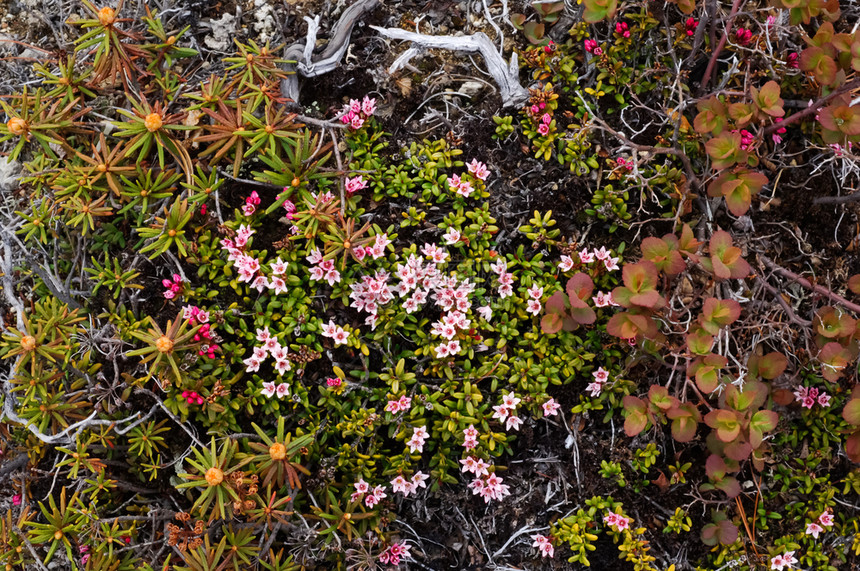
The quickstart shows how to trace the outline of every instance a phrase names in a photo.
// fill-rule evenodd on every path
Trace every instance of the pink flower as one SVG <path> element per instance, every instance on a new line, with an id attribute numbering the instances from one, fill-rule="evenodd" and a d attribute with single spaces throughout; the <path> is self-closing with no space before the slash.
<path id="1" fill-rule="evenodd" d="M 814 539 L 818 539 L 819 534 L 825 530 L 817 523 L 808 523 L 806 527 L 805 533 L 808 535 L 812 535 Z"/>
<path id="2" fill-rule="evenodd" d="M 544 136 L 548 135 L 550 131 L 550 128 L 549 124 L 543 123 L 541 123 L 537 128 L 538 133 Z"/>
<path id="3" fill-rule="evenodd" d="M 279 399 L 281 399 L 289 394 L 289 386 L 285 383 L 279 383 L 276 388 L 276 394 Z"/>
<path id="4" fill-rule="evenodd" d="M 586 387 L 586 391 L 589 392 L 591 397 L 596 397 L 600 395 L 602 391 L 603 387 L 603 383 L 599 382 L 600 381 L 596 381 L 591 383 Z"/>
<path id="5" fill-rule="evenodd" d="M 786 59 L 786 63 L 789 67 L 794 68 L 798 68 L 799 66 L 798 62 L 799 56 L 797 52 L 792 52 L 788 54 Z"/>
<path id="6" fill-rule="evenodd" d="M 630 33 L 628 24 L 624 22 L 617 22 L 615 29 L 616 33 L 620 35 L 625 38 L 630 38 Z"/>
<path id="7" fill-rule="evenodd" d="M 522 423 L 522 421 L 519 417 L 514 415 L 510 415 L 507 419 L 506 424 L 506 430 L 513 429 L 518 431 Z"/>
<path id="8" fill-rule="evenodd" d="M 527 305 L 526 312 L 533 315 L 537 315 L 541 312 L 542 306 L 541 301 L 534 299 L 529 299 L 527 301 Z"/>
<path id="9" fill-rule="evenodd" d="M 591 373 L 597 382 L 604 383 L 608 381 L 609 377 L 609 372 L 604 369 L 601 366 L 598 370 Z"/>
<path id="10" fill-rule="evenodd" d="M 753 35 L 751 30 L 743 28 L 739 28 L 735 33 L 736 40 L 738 44 L 742 46 L 748 44 L 752 39 Z"/>
<path id="11" fill-rule="evenodd" d="M 358 130 L 359 129 L 363 126 L 364 122 L 364 121 L 360 116 L 356 115 L 354 115 L 351 120 L 350 123 L 350 128 L 354 130 Z"/>
<path id="12" fill-rule="evenodd" d="M 690 17 L 685 21 L 686 35 L 689 36 L 693 36 L 698 26 L 699 22 L 692 17 Z"/>
<path id="13" fill-rule="evenodd" d="M 363 176 L 359 176 L 351 178 L 346 178 L 344 185 L 344 187 L 348 195 L 351 195 L 358 191 L 363 189 L 367 187 L 367 182 L 363 180 Z"/>
<path id="14" fill-rule="evenodd" d="M 593 49 L 593 53 L 595 56 L 599 56 L 603 55 L 603 51 L 602 48 L 598 47 L 596 47 Z"/>
<path id="15" fill-rule="evenodd" d="M 361 110 L 367 117 L 371 116 L 375 113 L 376 109 L 376 99 L 365 96 L 363 99 L 361 106 Z"/>
<path id="16" fill-rule="evenodd" d="M 327 386 L 332 387 L 338 387 L 342 385 L 342 381 L 340 378 L 336 377 L 330 377 L 332 378 L 327 378 L 326 381 Z"/>
<path id="17" fill-rule="evenodd" d="M 535 542 L 531 545 L 539 550 L 543 558 L 544 557 L 548 557 L 552 558 L 554 554 L 554 548 L 549 538 L 545 536 L 539 534 L 531 537 Z"/>
<path id="18" fill-rule="evenodd" d="M 545 417 L 557 415 L 557 411 L 561 408 L 561 405 L 556 402 L 552 397 L 542 405 L 542 406 Z"/>
<path id="19" fill-rule="evenodd" d="M 620 260 L 616 257 L 609 257 L 603 261 L 605 267 L 607 271 L 615 271 L 619 269 L 617 262 Z"/>
<path id="20" fill-rule="evenodd" d="M 592 297 L 592 299 L 596 307 L 600 308 L 601 307 L 606 307 L 611 305 L 611 301 L 610 294 L 602 292 L 598 292 L 597 295 Z"/>
<path id="21" fill-rule="evenodd" d="M 629 528 L 629 525 L 632 520 L 623 516 L 619 514 L 616 514 L 609 510 L 608 515 L 603 518 L 604 523 L 609 526 L 615 527 L 618 532 L 622 531 Z"/>
<path id="22" fill-rule="evenodd" d="M 246 366 L 246 372 L 257 372 L 261 364 L 261 360 L 254 356 L 252 356 L 242 361 Z M 271 396 L 270 394 L 265 396 Z"/>
<path id="23" fill-rule="evenodd" d="M 370 488 L 368 483 L 361 478 L 354 485 L 357 493 L 363 494 L 369 492 Z"/>
<path id="24" fill-rule="evenodd" d="M 12 496 L 13 505 L 17 506 L 21 505 L 22 501 L 22 495 L 20 494 L 16 494 Z"/>
<path id="25" fill-rule="evenodd" d="M 597 48 L 598 44 L 596 40 L 590 39 L 586 39 L 584 42 L 584 47 L 585 51 L 589 53 L 593 53 L 596 48 Z"/>
<path id="26" fill-rule="evenodd" d="M 794 551 L 787 551 L 786 553 L 780 556 L 778 555 L 771 559 L 771 569 L 774 570 L 781 571 L 788 566 L 789 570 L 794 564 L 798 562 L 794 555 Z"/>
<path id="27" fill-rule="evenodd" d="M 824 527 L 829 527 L 833 526 L 833 515 L 828 512 L 824 512 L 819 516 L 818 521 L 819 524 Z"/>
<path id="28" fill-rule="evenodd" d="M 541 118 L 541 122 L 548 125 L 550 124 L 552 119 L 549 113 L 544 113 L 542 117 Z"/>
<path id="29" fill-rule="evenodd" d="M 484 163 L 477 161 L 477 159 L 473 159 L 470 163 L 467 164 L 467 168 L 468 172 L 480 180 L 485 181 L 489 175 L 489 171 L 487 167 Z"/>
<path id="30" fill-rule="evenodd" d="M 460 232 L 453 228 L 449 228 L 445 234 L 441 237 L 445 240 L 446 245 L 452 245 L 458 243 L 460 240 L 461 236 Z"/>
<path id="31" fill-rule="evenodd" d="M 574 265 L 573 259 L 570 256 L 564 255 L 561 256 L 561 261 L 559 265 L 559 269 L 563 272 L 571 271 L 573 269 Z"/>

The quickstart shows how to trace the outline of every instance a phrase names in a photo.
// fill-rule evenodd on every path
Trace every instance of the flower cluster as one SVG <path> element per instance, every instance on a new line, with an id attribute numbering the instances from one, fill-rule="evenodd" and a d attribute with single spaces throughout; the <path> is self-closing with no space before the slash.
<path id="1" fill-rule="evenodd" d="M 277 398 L 281 399 L 289 395 L 289 386 L 285 383 L 280 383 L 276 385 L 274 382 L 264 382 L 261 394 L 270 399 L 273 395 L 277 395 Z"/>
<path id="2" fill-rule="evenodd" d="M 819 517 L 817 521 L 812 523 L 808 523 L 805 534 L 814 536 L 812 537 L 818 540 L 818 535 L 823 532 L 825 527 L 833 527 L 833 515 L 829 512 L 824 512 Z"/>
<path id="3" fill-rule="evenodd" d="M 193 339 L 196 342 L 206 341 L 198 352 L 199 356 L 206 356 L 211 359 L 215 359 L 215 352 L 219 347 L 213 342 L 213 338 L 209 321 L 209 313 L 196 306 L 192 306 L 188 305 L 183 308 L 183 318 L 189 321 L 192 326 L 201 325 Z"/>
<path id="4" fill-rule="evenodd" d="M 503 396 L 503 405 L 492 406 L 494 411 L 493 418 L 505 423 L 506 430 L 514 429 L 518 430 L 523 421 L 515 414 L 517 405 L 521 402 L 520 398 L 516 397 L 513 391 Z"/>
<path id="5" fill-rule="evenodd" d="M 500 298 L 504 299 L 505 298 L 513 295 L 513 285 L 514 278 L 513 274 L 507 271 L 507 262 L 501 258 L 491 265 L 491 270 L 498 275 L 499 286 L 498 291 Z"/>
<path id="6" fill-rule="evenodd" d="M 246 372 L 254 372 L 258 371 L 260 366 L 270 353 L 275 360 L 275 368 L 281 376 L 292 368 L 288 356 L 288 348 L 281 345 L 275 337 L 271 334 L 267 326 L 262 329 L 255 330 L 257 334 L 256 338 L 263 346 L 254 347 L 252 355 L 243 361 L 246 366 Z M 264 388 L 263 394 L 270 397 L 274 391 L 273 389 L 267 393 L 267 389 Z M 279 399 L 287 393 L 281 394 L 280 388 L 278 391 Z"/>
<path id="7" fill-rule="evenodd" d="M 367 181 L 363 180 L 363 176 L 360 175 L 355 177 L 347 177 L 344 182 L 344 188 L 348 196 L 352 195 L 358 191 L 363 189 L 367 187 Z"/>
<path id="8" fill-rule="evenodd" d="M 629 171 L 633 170 L 634 164 L 634 159 L 626 159 L 622 157 L 617 157 L 616 162 L 617 166 L 626 170 Z"/>
<path id="9" fill-rule="evenodd" d="M 491 465 L 487 463 L 482 459 L 473 456 L 469 456 L 464 459 L 460 459 L 460 463 L 462 464 L 461 471 L 463 473 L 471 473 L 477 478 L 490 475 L 488 469 Z"/>
<path id="10" fill-rule="evenodd" d="M 615 32 L 625 38 L 630 38 L 630 33 L 628 24 L 624 22 L 617 22 L 615 28 Z"/>
<path id="11" fill-rule="evenodd" d="M 794 550 L 788 551 L 784 554 L 774 556 L 771 560 L 771 570 L 781 571 L 787 567 L 790 568 L 799 561 L 794 557 Z"/>
<path id="12" fill-rule="evenodd" d="M 410 452 L 413 453 L 417 452 L 422 453 L 426 438 L 429 438 L 429 434 L 424 426 L 420 426 L 418 427 L 413 427 L 413 435 L 407 442 L 407 444 L 410 448 Z"/>
<path id="13" fill-rule="evenodd" d="M 387 412 L 396 413 L 403 411 L 408 411 L 411 407 L 411 400 L 408 396 L 404 395 L 397 400 L 389 400 L 386 405 L 385 409 Z"/>
<path id="14" fill-rule="evenodd" d="M 228 262 L 234 262 L 235 267 L 239 275 L 238 282 L 254 282 L 260 269 L 260 261 L 252 256 L 248 255 L 243 251 L 247 244 L 249 239 L 256 231 L 245 225 L 240 225 L 233 239 L 227 238 L 221 240 L 221 245 L 222 249 L 226 249 L 228 253 Z M 265 279 L 262 275 L 258 277 Z"/>
<path id="15" fill-rule="evenodd" d="M 526 291 L 529 297 L 527 301 L 527 306 L 526 311 L 533 315 L 538 315 L 542 309 L 542 305 L 540 299 L 543 294 L 543 288 L 539 287 L 535 284 Z"/>
<path id="16" fill-rule="evenodd" d="M 399 475 L 391 481 L 392 491 L 395 493 L 399 492 L 406 496 L 408 496 L 412 493 L 417 492 L 418 488 L 426 488 L 425 480 L 429 479 L 429 476 L 420 471 L 414 474 L 410 479 L 406 479 L 401 475 Z"/>
<path id="17" fill-rule="evenodd" d="M 492 472 L 483 478 L 479 477 L 475 478 L 468 486 L 472 491 L 474 495 L 479 495 L 484 499 L 485 503 L 489 503 L 492 499 L 500 500 L 510 495 L 510 490 L 508 485 L 502 483 L 504 479 Z"/>
<path id="18" fill-rule="evenodd" d="M 478 430 L 472 425 L 470 423 L 469 427 L 463 430 L 464 436 L 464 441 L 462 445 L 465 447 L 466 451 L 471 451 L 476 447 L 478 443 L 477 439 L 479 434 Z"/>
<path id="19" fill-rule="evenodd" d="M 357 502 L 364 498 L 365 504 L 368 507 L 372 508 L 382 500 L 387 497 L 383 486 L 376 486 L 371 490 L 370 486 L 363 478 L 354 483 L 355 491 L 351 496 L 350 500 L 353 502 Z"/>
<path id="20" fill-rule="evenodd" d="M 188 391 L 186 390 L 181 393 L 182 397 L 186 399 L 187 404 L 193 404 L 202 405 L 204 401 L 203 397 L 195 391 Z"/>
<path id="21" fill-rule="evenodd" d="M 401 558 L 406 558 L 410 557 L 410 547 L 404 542 L 402 543 L 394 543 L 379 556 L 378 560 L 382 563 L 394 565 L 398 565 Z"/>
<path id="22" fill-rule="evenodd" d="M 310 270 L 310 276 L 312 280 L 319 281 L 325 280 L 331 286 L 341 281 L 341 277 L 340 273 L 334 266 L 334 261 L 330 259 L 324 259 L 323 255 L 318 248 L 314 248 L 310 252 L 306 259 L 312 266 Z"/>
<path id="23" fill-rule="evenodd" d="M 782 137 L 787 131 L 785 127 L 779 127 L 776 132 L 772 134 L 772 139 L 774 144 L 778 144 L 782 142 Z M 774 123 L 778 123 L 783 120 L 780 116 L 774 119 Z"/>
<path id="24" fill-rule="evenodd" d="M 803 407 L 811 409 L 817 404 L 824 408 L 829 406 L 831 397 L 824 391 L 814 387 L 798 386 L 794 393 L 796 402 L 800 402 Z"/>
<path id="25" fill-rule="evenodd" d="M 601 367 L 592 373 L 595 380 L 586 387 L 586 391 L 590 392 L 590 396 L 595 397 L 600 395 L 605 385 L 608 381 L 609 377 L 608 371 L 607 371 Z"/>
<path id="26" fill-rule="evenodd" d="M 738 44 L 742 46 L 746 45 L 752 40 L 753 32 L 749 29 L 743 28 L 739 28 L 735 33 L 735 39 Z"/>
<path id="27" fill-rule="evenodd" d="M 335 346 L 348 343 L 350 334 L 345 329 L 337 325 L 331 319 L 328 324 L 322 324 L 322 336 L 333 339 Z"/>
<path id="28" fill-rule="evenodd" d="M 163 292 L 163 296 L 167 299 L 172 299 L 182 294 L 184 287 L 182 277 L 178 274 L 173 274 L 172 280 L 166 279 L 162 280 L 162 285 L 167 289 Z"/>
<path id="29" fill-rule="evenodd" d="M 545 136 L 550 133 L 552 117 L 549 113 L 544 113 L 541 118 L 540 122 L 537 128 L 538 134 Z"/>
<path id="30" fill-rule="evenodd" d="M 464 173 L 463 177 L 455 174 L 448 177 L 448 182 L 449 188 L 457 194 L 468 198 L 474 190 L 473 185 L 474 180 L 469 180 Z M 481 181 L 485 181 L 489 175 L 489 171 L 484 163 L 478 161 L 474 158 L 467 166 L 467 170 L 470 175 L 476 179 Z"/>
<path id="31" fill-rule="evenodd" d="M 554 548 L 549 537 L 539 534 L 530 537 L 535 541 L 532 546 L 538 549 L 542 556 L 542 557 L 546 557 L 553 558 L 554 554 Z"/>
<path id="32" fill-rule="evenodd" d="M 588 39 L 584 41 L 584 48 L 586 52 L 591 53 L 596 56 L 599 56 L 603 54 L 603 50 L 598 46 L 598 42 L 592 39 Z"/>
<path id="33" fill-rule="evenodd" d="M 260 205 L 261 201 L 260 197 L 256 191 L 252 191 L 250 195 L 246 197 L 244 205 L 242 207 L 242 211 L 245 216 L 249 216 L 253 215 L 256 211 L 256 207 Z"/>
<path id="34" fill-rule="evenodd" d="M 530 111 L 532 115 L 536 117 L 542 111 L 546 108 L 546 104 L 543 100 L 537 104 L 533 104 L 528 110 Z"/>
<path id="35" fill-rule="evenodd" d="M 685 24 L 686 36 L 693 36 L 699 24 L 699 22 L 692 17 L 690 17 L 686 20 Z"/>
<path id="36" fill-rule="evenodd" d="M 586 248 L 578 252 L 580 264 L 590 264 L 599 261 L 603 262 L 604 266 L 607 271 L 614 271 L 619 269 L 618 262 L 620 258 L 611 256 L 611 250 L 606 250 L 605 246 L 591 251 Z M 571 256 L 566 255 L 562 255 L 559 265 L 559 269 L 563 272 L 567 272 L 573 270 L 576 264 Z"/>
<path id="37" fill-rule="evenodd" d="M 626 529 L 629 529 L 629 526 L 632 520 L 619 514 L 609 511 L 607 515 L 603 519 L 603 521 L 606 525 L 617 528 L 615 529 L 620 532 Z"/>
<path id="38" fill-rule="evenodd" d="M 755 140 L 754 134 L 745 129 L 739 131 L 735 130 L 732 133 L 739 132 L 741 137 L 741 147 L 745 150 L 749 151 Z"/>
<path id="39" fill-rule="evenodd" d="M 368 118 L 374 114 L 376 110 L 376 99 L 365 96 L 362 101 L 351 99 L 349 104 L 345 105 L 341 121 L 353 130 L 360 129 Z"/>

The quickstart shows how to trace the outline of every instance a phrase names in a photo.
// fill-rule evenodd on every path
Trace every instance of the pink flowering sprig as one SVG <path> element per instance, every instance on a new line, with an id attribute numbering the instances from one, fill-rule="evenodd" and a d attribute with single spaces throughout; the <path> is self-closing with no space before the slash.
<path id="1" fill-rule="evenodd" d="M 365 96 L 362 101 L 352 99 L 345 106 L 340 119 L 343 124 L 347 125 L 349 130 L 356 131 L 362 128 L 368 120 L 377 111 L 376 99 Z"/>
<path id="2" fill-rule="evenodd" d="M 471 163 L 467 163 L 467 172 L 460 174 L 454 174 L 448 177 L 447 182 L 449 190 L 457 195 L 468 199 L 474 193 L 482 197 L 486 196 L 485 190 L 486 186 L 485 182 L 490 174 L 488 167 L 483 163 L 476 159 L 472 159 Z"/>
<path id="3" fill-rule="evenodd" d="M 796 402 L 800 402 L 802 407 L 812 410 L 816 405 L 827 409 L 830 405 L 831 398 L 826 391 L 821 390 L 815 387 L 798 386 L 793 393 L 795 397 Z"/>
<path id="4" fill-rule="evenodd" d="M 201 356 L 205 356 L 211 359 L 215 359 L 215 352 L 220 348 L 217 344 L 209 322 L 209 313 L 196 306 L 187 305 L 183 309 L 183 318 L 189 321 L 190 325 L 199 327 L 193 338 L 194 342 L 202 344 L 197 353 Z"/>
<path id="5" fill-rule="evenodd" d="M 379 555 L 378 559 L 381 563 L 394 566 L 399 565 L 401 559 L 411 558 L 410 547 L 405 541 L 401 543 L 394 543 Z"/>
<path id="6" fill-rule="evenodd" d="M 261 199 L 256 191 L 252 191 L 250 195 L 246 197 L 245 202 L 242 207 L 242 211 L 245 216 L 248 217 L 252 216 L 256 211 L 257 206 L 259 206 L 261 202 Z"/>
<path id="7" fill-rule="evenodd" d="M 530 537 L 534 540 L 532 547 L 537 548 L 542 557 L 546 557 L 553 558 L 554 554 L 554 547 L 552 542 L 553 540 L 552 536 L 548 537 L 540 534 L 537 534 Z"/>
<path id="8" fill-rule="evenodd" d="M 185 282 L 179 274 L 173 274 L 172 280 L 166 279 L 162 280 L 162 285 L 166 288 L 162 295 L 167 299 L 172 299 L 183 294 Z"/>

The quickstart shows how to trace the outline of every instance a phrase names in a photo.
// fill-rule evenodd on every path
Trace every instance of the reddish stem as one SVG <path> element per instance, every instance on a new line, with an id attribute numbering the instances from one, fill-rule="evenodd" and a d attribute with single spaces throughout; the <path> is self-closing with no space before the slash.
<path id="1" fill-rule="evenodd" d="M 805 117 L 818 112 L 820 108 L 827 104 L 833 99 L 847 92 L 860 87 L 860 77 L 844 85 L 825 97 L 821 98 L 808 107 L 789 116 L 778 122 L 766 127 L 763 131 L 764 136 L 767 137 L 777 130 L 790 124 L 796 122 Z"/>
<path id="2" fill-rule="evenodd" d="M 713 51 L 701 83 L 700 91 L 704 92 L 708 85 L 712 74 L 716 65 L 717 60 L 727 41 L 732 28 L 733 22 L 743 0 L 734 0 L 730 13 L 726 22 L 726 29 L 717 46 Z"/>
<path id="3" fill-rule="evenodd" d="M 805 278 L 778 265 L 767 257 L 759 253 L 759 259 L 774 272 L 787 278 L 814 292 L 818 293 L 849 310 L 860 314 L 860 305 L 853 303 L 833 292 L 829 289 L 822 286 L 813 284 Z"/>

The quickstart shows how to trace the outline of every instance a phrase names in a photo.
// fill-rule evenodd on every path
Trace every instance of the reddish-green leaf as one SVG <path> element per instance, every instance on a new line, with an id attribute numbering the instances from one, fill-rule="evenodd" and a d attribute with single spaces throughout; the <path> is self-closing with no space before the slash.
<path id="1" fill-rule="evenodd" d="M 721 134 L 714 137 L 706 143 L 706 151 L 711 158 L 713 168 L 718 169 L 723 169 L 728 168 L 739 162 L 746 161 L 746 154 L 742 148 L 742 140 L 739 132 L 722 132 Z"/>
<path id="2" fill-rule="evenodd" d="M 818 357 L 822 364 L 822 376 L 827 380 L 831 382 L 835 382 L 841 377 L 843 369 L 849 364 L 850 355 L 846 349 L 840 344 L 836 342 L 829 342 L 821 350 Z"/>
<path id="3" fill-rule="evenodd" d="M 756 90 L 753 86 L 751 89 L 752 98 L 761 111 L 773 117 L 782 117 L 786 114 L 783 108 L 784 101 L 780 96 L 780 86 L 774 81 L 768 81 L 760 90 Z"/>
<path id="4" fill-rule="evenodd" d="M 678 274 L 684 270 L 686 266 L 677 246 L 677 240 L 674 236 L 670 235 L 673 241 L 651 237 L 645 238 L 642 242 L 641 248 L 643 257 L 648 260 L 654 263 L 658 270 L 670 275 Z"/>
<path id="5" fill-rule="evenodd" d="M 725 300 L 713 298 L 709 298 L 705 300 L 699 319 L 700 323 L 705 330 L 712 335 L 716 335 L 721 327 L 729 325 L 739 318 L 741 311 L 741 307 L 739 303 L 733 300 Z"/>
<path id="6" fill-rule="evenodd" d="M 711 132 L 716 136 L 721 133 L 727 122 L 727 111 L 726 107 L 715 95 L 708 99 L 697 103 L 698 113 L 694 120 L 694 126 L 696 131 L 700 134 L 705 134 Z"/>
<path id="7" fill-rule="evenodd" d="M 691 333 L 686 336 L 686 340 L 687 346 L 690 352 L 695 355 L 704 355 L 708 354 L 713 346 L 714 340 L 713 336 L 709 335 L 704 329 L 696 328 Z"/>
<path id="8" fill-rule="evenodd" d="M 843 410 L 842 415 L 846 422 L 856 426 L 860 426 L 860 398 L 855 398 L 848 401 Z"/>
<path id="9" fill-rule="evenodd" d="M 647 414 L 647 406 L 645 402 L 637 397 L 629 395 L 623 398 L 624 413 L 626 416 L 624 425 L 625 433 L 630 437 L 637 435 L 645 429 L 649 421 Z"/>
<path id="10" fill-rule="evenodd" d="M 856 294 L 860 295 L 860 274 L 855 274 L 850 277 L 847 284 L 849 290 Z"/>

